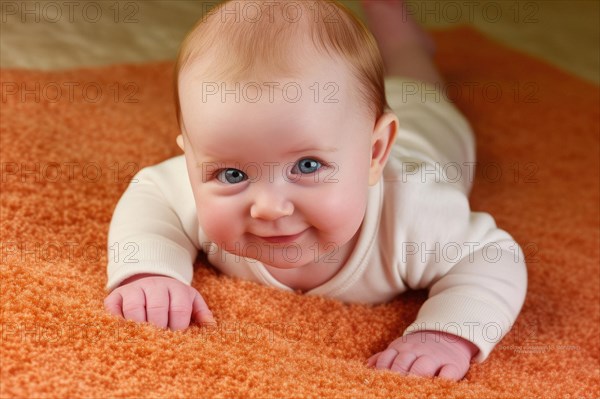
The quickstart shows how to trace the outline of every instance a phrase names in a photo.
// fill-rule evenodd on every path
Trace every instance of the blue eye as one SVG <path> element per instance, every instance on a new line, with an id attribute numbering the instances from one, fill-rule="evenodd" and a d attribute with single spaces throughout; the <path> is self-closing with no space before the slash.
<path id="1" fill-rule="evenodd" d="M 304 174 L 308 174 L 316 172 L 322 165 L 319 161 L 309 158 L 302 158 L 294 167 L 291 173 L 295 173 L 296 168 L 300 170 L 300 173 Z"/>
<path id="2" fill-rule="evenodd" d="M 240 182 L 246 179 L 248 177 L 244 173 L 237 169 L 231 168 L 224 169 L 218 172 L 216 178 L 223 183 L 235 184 Z"/>

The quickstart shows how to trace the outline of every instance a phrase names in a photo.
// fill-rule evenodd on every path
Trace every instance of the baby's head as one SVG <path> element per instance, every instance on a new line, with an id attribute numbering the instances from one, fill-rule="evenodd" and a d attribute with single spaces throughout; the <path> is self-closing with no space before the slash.
<path id="1" fill-rule="evenodd" d="M 280 268 L 296 268 L 312 263 L 329 253 L 329 260 L 344 261 L 355 241 L 366 210 L 368 188 L 380 180 L 397 128 L 397 118 L 387 110 L 383 80 L 383 66 L 375 40 L 361 22 L 339 4 L 325 0 L 295 1 L 230 1 L 213 8 L 193 29 L 182 44 L 175 72 L 177 115 L 181 133 L 177 141 L 184 151 L 190 180 L 194 193 L 200 225 L 210 240 L 229 252 L 256 259 L 268 265 Z"/>

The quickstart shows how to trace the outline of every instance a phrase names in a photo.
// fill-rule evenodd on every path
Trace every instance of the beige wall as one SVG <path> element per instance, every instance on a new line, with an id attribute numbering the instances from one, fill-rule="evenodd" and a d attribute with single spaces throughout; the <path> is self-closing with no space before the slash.
<path id="1" fill-rule="evenodd" d="M 1 4 L 0 45 L 0 66 L 45 69 L 57 69 L 128 62 L 141 62 L 174 58 L 180 41 L 206 8 L 217 1 L 172 0 L 160 1 L 120 1 L 78 0 L 70 8 L 62 1 L 18 1 L 2 0 Z M 564 69 L 596 83 L 600 83 L 600 23 L 600 2 L 593 0 L 576 1 L 472 0 L 422 1 L 408 1 L 410 13 L 428 29 L 446 29 L 462 24 L 468 24 L 512 47 L 544 59 Z M 345 4 L 362 16 L 359 1 L 345 0 Z"/>

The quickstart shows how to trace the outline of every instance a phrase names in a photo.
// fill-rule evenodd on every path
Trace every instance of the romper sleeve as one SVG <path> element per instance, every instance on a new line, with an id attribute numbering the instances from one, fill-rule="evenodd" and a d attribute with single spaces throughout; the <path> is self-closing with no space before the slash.
<path id="1" fill-rule="evenodd" d="M 455 106 L 432 84 L 396 77 L 390 77 L 385 80 L 388 103 L 399 120 L 399 131 L 390 156 L 389 167 L 384 174 L 386 187 L 386 214 L 390 221 L 382 221 L 386 226 L 392 224 L 389 244 L 385 244 L 386 249 L 391 247 L 395 278 L 401 285 L 416 289 L 428 289 L 428 298 L 419 310 L 416 320 L 405 330 L 404 335 L 418 331 L 428 330 L 441 331 L 460 336 L 474 343 L 479 349 L 474 361 L 483 362 L 498 342 L 508 333 L 516 319 L 525 300 L 527 284 L 527 274 L 523 252 L 511 235 L 497 226 L 492 216 L 483 212 L 473 212 L 470 208 L 468 196 L 472 186 L 475 157 L 475 139 L 471 127 Z M 460 178 L 448 175 L 449 170 L 458 171 Z"/>
<path id="2" fill-rule="evenodd" d="M 524 255 L 521 248 L 507 232 L 497 227 L 493 218 L 488 213 L 471 211 L 466 195 L 453 184 L 437 181 L 424 183 L 420 181 L 402 192 L 404 196 L 401 201 L 408 207 L 397 213 L 397 223 L 406 223 L 408 227 L 399 227 L 395 245 L 398 277 L 411 289 L 428 289 L 428 298 L 421 307 L 415 321 L 405 330 L 404 335 L 415 331 L 430 330 L 441 331 L 460 336 L 472 342 L 480 349 L 475 358 L 475 362 L 483 362 L 495 346 L 511 329 L 524 303 L 527 285 L 527 275 Z"/>
<path id="3" fill-rule="evenodd" d="M 108 236 L 108 261 L 107 272 L 108 280 L 105 289 L 111 291 L 127 278 L 139 273 L 151 273 L 169 276 L 189 285 L 193 276 L 193 264 L 198 252 L 198 226 L 193 195 L 186 168 L 183 155 L 165 161 L 156 165 L 144 168 L 137 173 L 116 205 L 110 224 Z"/>

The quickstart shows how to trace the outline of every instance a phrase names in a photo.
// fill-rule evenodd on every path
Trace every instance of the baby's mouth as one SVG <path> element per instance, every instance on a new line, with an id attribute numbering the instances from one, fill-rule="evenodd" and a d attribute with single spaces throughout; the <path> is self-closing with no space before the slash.
<path id="1" fill-rule="evenodd" d="M 261 239 L 273 244 L 285 244 L 293 242 L 299 238 L 306 230 L 306 229 L 296 234 L 280 236 L 256 236 Z"/>

